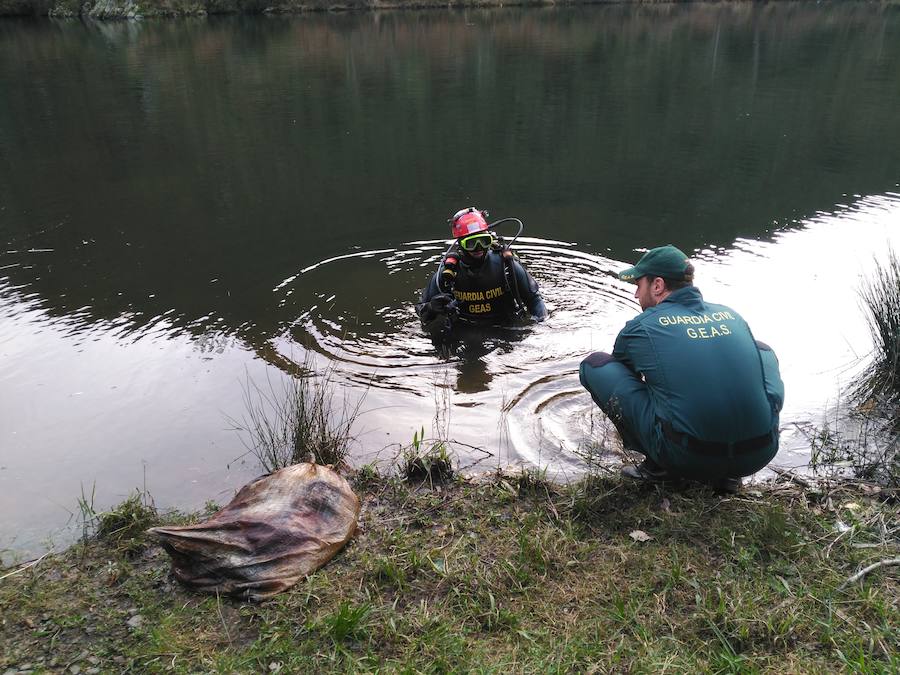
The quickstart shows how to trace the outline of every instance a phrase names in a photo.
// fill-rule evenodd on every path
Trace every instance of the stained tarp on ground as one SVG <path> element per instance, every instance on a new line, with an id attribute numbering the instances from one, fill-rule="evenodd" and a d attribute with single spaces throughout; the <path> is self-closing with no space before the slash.
<path id="1" fill-rule="evenodd" d="M 291 586 L 326 563 L 342 548 L 355 532 L 360 503 L 345 479 L 327 467 L 305 463 L 290 466 L 255 480 L 242 488 L 230 503 L 202 523 L 187 526 L 151 528 L 148 532 L 157 538 L 171 557 L 175 576 L 187 586 L 202 592 L 228 594 L 256 600 L 271 596 Z"/>

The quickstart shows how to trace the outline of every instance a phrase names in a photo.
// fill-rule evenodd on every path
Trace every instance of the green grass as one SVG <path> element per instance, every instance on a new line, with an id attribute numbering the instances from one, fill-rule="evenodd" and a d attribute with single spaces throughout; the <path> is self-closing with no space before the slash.
<path id="1" fill-rule="evenodd" d="M 150 496 L 145 490 L 136 490 L 120 504 L 106 511 L 97 511 L 94 506 L 95 490 L 93 486 L 90 495 L 86 495 L 83 490 L 77 501 L 79 507 L 82 530 L 82 544 L 87 544 L 92 536 L 105 541 L 108 546 L 119 554 L 130 555 L 140 552 L 146 545 L 144 534 L 147 529 L 159 523 L 159 516 Z"/>
<path id="2" fill-rule="evenodd" d="M 427 482 L 430 487 L 452 479 L 454 475 L 453 463 L 447 448 L 447 441 L 425 438 L 424 426 L 420 431 L 415 432 L 411 444 L 401 449 L 399 467 L 400 476 L 408 482 L 416 484 L 423 484 Z"/>
<path id="3" fill-rule="evenodd" d="M 815 493 L 779 486 L 722 498 L 700 488 L 674 492 L 599 477 L 565 489 L 542 481 L 540 475 L 492 477 L 483 483 L 451 482 L 434 489 L 367 472 L 359 534 L 329 565 L 269 602 L 252 604 L 188 593 L 170 578 L 167 556 L 157 547 L 128 547 L 110 538 L 92 538 L 78 550 L 47 559 L 0 582 L 0 671 L 26 663 L 49 670 L 96 665 L 103 672 L 608 672 L 896 672 L 900 665 L 900 569 L 884 567 L 841 589 L 847 578 L 868 562 L 898 555 L 900 522 L 896 503 L 850 487 Z M 653 538 L 639 543 L 628 535 L 639 528 Z"/>

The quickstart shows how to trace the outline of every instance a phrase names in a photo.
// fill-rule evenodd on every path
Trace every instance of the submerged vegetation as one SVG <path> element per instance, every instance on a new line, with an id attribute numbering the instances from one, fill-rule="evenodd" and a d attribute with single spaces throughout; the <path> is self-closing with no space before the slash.
<path id="1" fill-rule="evenodd" d="M 495 475 L 479 483 L 451 481 L 433 488 L 383 476 L 367 468 L 359 534 L 331 563 L 290 590 L 261 605 L 191 594 L 172 580 L 167 556 L 137 529 L 109 525 L 123 537 L 112 547 L 108 538 L 93 538 L 62 554 L 0 574 L 0 669 L 165 672 L 391 672 L 506 671 L 521 672 L 801 672 L 821 671 L 890 672 L 900 667 L 900 570 L 894 561 L 900 552 L 900 517 L 888 494 L 847 484 L 810 492 L 785 482 L 724 499 L 700 488 L 677 492 L 596 476 L 574 487 L 553 486 L 539 473 Z M 133 522 L 131 504 L 117 523 Z"/>

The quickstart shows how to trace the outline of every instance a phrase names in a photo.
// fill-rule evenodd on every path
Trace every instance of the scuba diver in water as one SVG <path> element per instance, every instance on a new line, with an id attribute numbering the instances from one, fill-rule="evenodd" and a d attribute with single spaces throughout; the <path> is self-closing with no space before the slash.
<path id="1" fill-rule="evenodd" d="M 486 326 L 503 324 L 528 315 L 539 321 L 546 317 L 547 311 L 536 282 L 509 248 L 524 228 L 518 218 L 506 218 L 487 224 L 487 213 L 470 206 L 457 212 L 449 221 L 454 242 L 444 256 L 438 269 L 423 292 L 416 309 L 426 331 L 437 341 L 448 338 L 456 326 L 462 324 Z M 507 221 L 519 222 L 519 230 L 509 245 L 492 228 Z"/>

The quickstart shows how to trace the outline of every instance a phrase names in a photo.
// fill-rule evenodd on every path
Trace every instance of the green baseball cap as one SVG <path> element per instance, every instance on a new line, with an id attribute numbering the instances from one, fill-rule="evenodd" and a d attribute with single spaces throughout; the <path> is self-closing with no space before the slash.
<path id="1" fill-rule="evenodd" d="M 619 273 L 618 277 L 622 280 L 636 283 L 639 278 L 645 276 L 661 277 L 674 280 L 684 280 L 688 259 L 684 252 L 670 244 L 649 250 L 642 256 L 636 265 Z"/>

